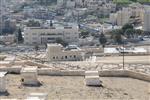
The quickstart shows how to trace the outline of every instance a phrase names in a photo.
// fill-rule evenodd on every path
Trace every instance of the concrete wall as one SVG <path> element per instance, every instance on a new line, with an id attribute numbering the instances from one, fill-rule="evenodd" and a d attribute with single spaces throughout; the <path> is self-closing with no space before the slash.
<path id="1" fill-rule="evenodd" d="M 149 75 L 142 73 L 132 71 L 128 71 L 127 73 L 129 77 L 142 80 L 147 81 L 149 81 L 150 83 L 150 75 Z"/>

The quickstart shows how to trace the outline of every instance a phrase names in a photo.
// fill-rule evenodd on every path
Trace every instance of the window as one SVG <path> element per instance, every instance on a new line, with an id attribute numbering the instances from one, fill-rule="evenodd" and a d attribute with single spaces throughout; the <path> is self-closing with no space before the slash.
<path id="1" fill-rule="evenodd" d="M 58 59 L 58 56 L 55 58 Z"/>
<path id="2" fill-rule="evenodd" d="M 67 59 L 67 56 L 65 56 L 65 59 Z"/>
<path id="3" fill-rule="evenodd" d="M 70 39 L 70 37 L 67 37 L 67 39 Z"/>
<path id="4" fill-rule="evenodd" d="M 55 57 L 52 58 L 55 59 Z"/>
<path id="5" fill-rule="evenodd" d="M 33 33 L 33 35 L 36 35 L 36 33 Z"/>
<path id="6" fill-rule="evenodd" d="M 41 33 L 41 35 L 45 35 L 45 33 Z"/>
<path id="7" fill-rule="evenodd" d="M 46 39 L 48 40 L 55 40 L 55 38 L 53 38 L 49 37 L 49 38 Z"/>
<path id="8" fill-rule="evenodd" d="M 74 55 L 74 58 L 76 58 L 76 55 Z"/>
<path id="9" fill-rule="evenodd" d="M 70 55 L 70 58 L 72 58 L 72 55 Z"/>
<path id="10" fill-rule="evenodd" d="M 34 40 L 37 40 L 37 38 L 35 37 L 31 38 Z"/>
<path id="11" fill-rule="evenodd" d="M 63 55 L 62 58 L 60 59 L 63 59 Z"/>

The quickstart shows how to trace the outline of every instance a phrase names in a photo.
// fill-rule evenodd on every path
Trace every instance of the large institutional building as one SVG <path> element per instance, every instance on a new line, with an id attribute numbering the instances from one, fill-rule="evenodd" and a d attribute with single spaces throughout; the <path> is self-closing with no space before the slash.
<path id="1" fill-rule="evenodd" d="M 78 25 L 74 25 L 72 26 L 54 26 L 46 28 L 38 27 L 26 27 L 24 30 L 24 43 L 27 44 L 31 45 L 34 44 L 40 44 L 53 43 L 57 41 L 55 40 L 59 38 L 61 39 L 65 41 L 65 42 L 72 43 L 78 42 L 79 36 L 79 30 Z"/>

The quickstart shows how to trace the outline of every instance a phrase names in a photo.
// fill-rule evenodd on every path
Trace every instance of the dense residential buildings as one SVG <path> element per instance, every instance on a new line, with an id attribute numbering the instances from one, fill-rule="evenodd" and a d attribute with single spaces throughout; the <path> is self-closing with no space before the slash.
<path id="1" fill-rule="evenodd" d="M 0 37 L 0 42 L 5 43 L 3 44 L 8 44 L 6 43 L 11 44 L 15 42 L 15 37 L 16 39 L 15 35 L 3 35 L 1 36 Z"/>
<path id="2" fill-rule="evenodd" d="M 144 7 L 142 5 L 138 5 L 138 3 L 136 7 L 136 4 L 131 4 L 133 5 L 128 6 L 130 7 L 124 8 L 123 9 L 118 11 L 115 13 L 110 13 L 109 18 L 109 19 L 111 23 L 116 25 L 121 26 L 125 25 L 127 23 L 136 24 L 140 24 L 141 22 L 141 25 L 144 19 Z"/>
<path id="3" fill-rule="evenodd" d="M 75 25 L 75 24 L 71 26 L 53 26 L 45 28 L 46 27 L 26 27 L 24 30 L 24 43 L 27 44 L 39 44 L 54 43 L 56 40 L 57 39 L 59 38 L 69 43 L 77 43 L 79 38 L 79 29 L 78 25 Z"/>

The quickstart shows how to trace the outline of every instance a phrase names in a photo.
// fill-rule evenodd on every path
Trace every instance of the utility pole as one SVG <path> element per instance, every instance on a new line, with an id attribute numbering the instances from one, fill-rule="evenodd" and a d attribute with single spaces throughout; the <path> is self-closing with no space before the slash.
<path id="1" fill-rule="evenodd" d="M 3 14 L 2 15 L 3 10 L 2 12 L 3 8 L 2 7 L 2 0 L 0 0 L 0 35 L 2 35 L 2 30 L 3 24 L 2 20 L 3 22 L 2 18 Z"/>
<path id="2" fill-rule="evenodd" d="M 123 40 L 123 69 L 125 69 L 125 54 L 124 53 L 125 53 L 124 49 L 125 51 L 125 41 Z M 127 29 L 125 32 L 126 35 L 127 31 Z"/>
<path id="3" fill-rule="evenodd" d="M 5 7 L 6 5 L 5 0 L 0 0 L 0 35 L 2 35 L 3 31 L 3 27 L 5 26 L 4 23 L 3 17 L 5 14 L 3 13 L 5 13 L 4 9 L 5 11 Z"/>
<path id="4" fill-rule="evenodd" d="M 125 64 L 124 61 L 125 59 L 124 54 L 125 50 L 124 52 L 125 45 L 125 41 L 123 41 L 123 42 L 123 70 L 125 66 L 124 65 Z"/>

